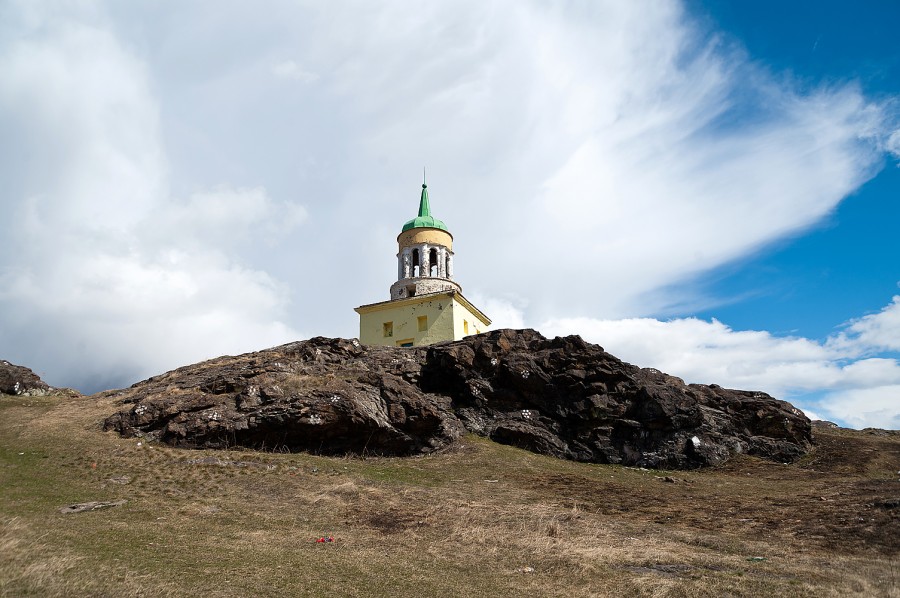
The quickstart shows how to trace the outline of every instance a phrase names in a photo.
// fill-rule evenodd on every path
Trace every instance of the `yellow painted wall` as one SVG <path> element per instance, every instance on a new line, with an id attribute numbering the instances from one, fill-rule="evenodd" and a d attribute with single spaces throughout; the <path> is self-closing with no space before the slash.
<path id="1" fill-rule="evenodd" d="M 453 236 L 448 232 L 434 228 L 415 228 L 401 233 L 398 237 L 398 245 L 400 250 L 406 247 L 423 243 L 427 243 L 430 245 L 442 245 L 452 250 L 452 244 Z"/>
<path id="2" fill-rule="evenodd" d="M 460 339 L 466 336 L 480 333 L 486 331 L 488 327 L 472 312 L 462 303 L 453 299 L 454 339 Z M 465 331 L 465 322 L 468 322 L 468 332 Z"/>
<path id="3" fill-rule="evenodd" d="M 438 293 L 382 302 L 358 307 L 355 311 L 360 314 L 360 341 L 366 345 L 401 346 L 404 341 L 412 341 L 414 347 L 448 340 L 459 340 L 465 336 L 487 332 L 491 322 L 473 306 L 459 293 L 455 291 Z M 419 318 L 425 316 L 427 323 L 426 330 L 420 331 Z M 385 326 L 387 322 L 391 323 L 391 336 L 385 336 Z"/>
<path id="4" fill-rule="evenodd" d="M 366 345 L 398 346 L 404 341 L 412 339 L 414 347 L 449 340 L 457 340 L 466 336 L 464 323 L 468 321 L 468 335 L 487 331 L 488 326 L 469 309 L 464 302 L 457 299 L 457 295 L 449 293 L 439 294 L 385 302 L 357 308 L 360 318 L 360 341 Z M 427 317 L 427 330 L 419 331 L 418 320 L 421 316 Z M 392 336 L 384 337 L 384 326 L 385 322 L 392 322 Z"/>
<path id="5" fill-rule="evenodd" d="M 454 339 L 454 311 L 450 306 L 453 301 L 446 293 L 434 296 L 387 302 L 366 308 L 360 308 L 360 330 L 359 340 L 366 345 L 377 345 L 396 346 L 403 340 L 412 339 L 415 346 L 425 345 L 441 341 Z M 384 322 L 393 322 L 393 336 L 384 337 Z M 423 332 L 418 330 L 418 319 L 421 315 L 427 317 L 427 329 Z"/>

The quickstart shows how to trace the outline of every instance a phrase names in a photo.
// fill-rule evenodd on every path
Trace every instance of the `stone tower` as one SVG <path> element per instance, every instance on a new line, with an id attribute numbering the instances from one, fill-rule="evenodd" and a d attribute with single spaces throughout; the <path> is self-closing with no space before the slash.
<path id="1" fill-rule="evenodd" d="M 423 182 L 418 215 L 404 224 L 398 238 L 398 266 L 397 281 L 390 286 L 390 300 L 361 306 L 355 310 L 360 316 L 360 340 L 364 345 L 419 346 L 447 340 L 456 340 L 468 335 L 485 331 L 490 324 L 490 319 L 463 297 L 461 287 L 453 278 L 453 237 L 444 223 L 431 215 L 427 186 Z"/>

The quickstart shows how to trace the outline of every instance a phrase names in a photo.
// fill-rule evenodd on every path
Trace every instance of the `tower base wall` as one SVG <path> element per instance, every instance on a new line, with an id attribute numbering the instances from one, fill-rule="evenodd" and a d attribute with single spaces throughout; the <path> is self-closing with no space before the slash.
<path id="1" fill-rule="evenodd" d="M 486 332 L 491 321 L 456 291 L 448 291 L 367 305 L 355 308 L 360 317 L 360 341 L 365 345 L 398 346 L 421 346 L 443 341 L 458 340 L 468 335 Z"/>

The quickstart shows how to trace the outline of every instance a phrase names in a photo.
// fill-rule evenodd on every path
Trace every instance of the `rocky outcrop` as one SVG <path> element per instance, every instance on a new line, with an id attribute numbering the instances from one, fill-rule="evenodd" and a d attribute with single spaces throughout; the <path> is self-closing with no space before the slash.
<path id="1" fill-rule="evenodd" d="M 404 455 L 434 451 L 449 444 L 467 430 L 500 442 L 559 457 L 596 463 L 617 463 L 658 468 L 690 468 L 722 463 L 735 453 L 746 453 L 780 461 L 792 461 L 807 452 L 811 439 L 810 422 L 799 410 L 764 393 L 722 389 L 714 385 L 691 385 L 660 372 L 627 364 L 577 336 L 547 339 L 532 330 L 499 330 L 458 341 L 411 349 L 361 346 L 356 340 L 316 338 L 236 357 L 225 357 L 182 368 L 147 380 L 119 393 L 125 409 L 107 419 L 104 427 L 127 436 L 146 436 L 180 447 L 244 446 L 277 450 Z"/>
<path id="2" fill-rule="evenodd" d="M 4 360 L 0 360 L 0 393 L 12 395 L 39 396 L 50 394 L 53 390 L 50 386 L 43 382 L 40 377 L 27 367 L 18 366 Z"/>

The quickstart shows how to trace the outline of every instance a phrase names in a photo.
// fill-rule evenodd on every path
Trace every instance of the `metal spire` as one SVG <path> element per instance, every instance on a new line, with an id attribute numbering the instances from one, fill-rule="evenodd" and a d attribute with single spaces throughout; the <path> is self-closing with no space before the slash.
<path id="1" fill-rule="evenodd" d="M 425 169 L 423 166 L 423 180 L 421 196 L 419 209 L 418 214 L 419 217 L 431 217 L 430 206 L 427 190 L 427 185 L 425 181 Z"/>

